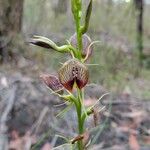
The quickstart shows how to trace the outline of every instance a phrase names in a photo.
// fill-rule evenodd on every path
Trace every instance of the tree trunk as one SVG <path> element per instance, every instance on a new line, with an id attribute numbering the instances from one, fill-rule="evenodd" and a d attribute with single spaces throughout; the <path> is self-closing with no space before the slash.
<path id="1" fill-rule="evenodd" d="M 144 5 L 144 1 L 142 0 L 134 0 L 135 6 L 137 12 L 137 16 L 135 17 L 137 17 L 136 21 L 137 19 L 136 23 L 137 41 L 137 48 L 139 52 L 138 51 L 139 55 L 139 63 L 141 67 L 142 65 L 144 56 L 143 53 L 143 19 Z"/>
<path id="2" fill-rule="evenodd" d="M 10 56 L 10 53 L 12 53 L 12 50 L 9 50 L 9 49 L 11 45 L 11 41 L 15 36 L 17 34 L 21 31 L 22 22 L 23 4 L 23 0 L 0 0 L 0 58 L 1 56 L 0 60 L 4 62 L 7 62 Z"/>

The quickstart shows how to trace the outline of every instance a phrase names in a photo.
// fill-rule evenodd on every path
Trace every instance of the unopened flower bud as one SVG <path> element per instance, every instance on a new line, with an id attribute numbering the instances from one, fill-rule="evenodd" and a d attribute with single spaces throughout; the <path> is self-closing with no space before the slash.
<path id="1" fill-rule="evenodd" d="M 47 86 L 48 87 L 53 91 L 60 94 L 63 94 L 63 86 L 60 82 L 58 78 L 56 76 L 44 74 L 45 75 L 41 75 L 40 77 Z"/>

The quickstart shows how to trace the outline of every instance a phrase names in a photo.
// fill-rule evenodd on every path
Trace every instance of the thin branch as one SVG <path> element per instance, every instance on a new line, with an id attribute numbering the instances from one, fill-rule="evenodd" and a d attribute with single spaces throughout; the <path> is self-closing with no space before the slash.
<path id="1" fill-rule="evenodd" d="M 1 116 L 0 121 L 0 150 L 6 150 L 8 149 L 7 145 L 8 147 L 8 138 L 6 134 L 7 130 L 6 122 L 9 114 L 13 107 L 15 99 L 15 95 L 17 88 L 17 86 L 13 86 L 13 88 L 10 94 L 10 98 L 9 96 L 6 107 L 4 111 Z"/>

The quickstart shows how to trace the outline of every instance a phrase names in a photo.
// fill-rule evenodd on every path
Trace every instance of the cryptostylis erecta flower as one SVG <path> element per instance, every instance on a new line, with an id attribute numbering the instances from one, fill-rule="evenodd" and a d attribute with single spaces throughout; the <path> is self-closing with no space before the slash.
<path id="1" fill-rule="evenodd" d="M 73 88 L 74 85 L 76 84 L 79 89 L 81 89 L 87 84 L 89 76 L 89 73 L 87 68 L 84 64 L 80 62 L 76 59 L 72 59 L 70 60 L 69 60 L 63 64 L 63 65 L 59 70 L 58 75 L 59 73 L 59 79 L 61 83 L 65 88 L 71 92 Z"/>
<path id="2" fill-rule="evenodd" d="M 82 37 L 82 47 L 83 45 L 82 49 L 82 53 L 81 53 L 83 60 L 84 58 L 88 59 L 91 55 L 93 50 L 91 38 L 86 34 L 83 34 Z M 75 34 L 71 36 L 69 42 L 70 40 L 70 44 L 74 47 L 77 48 L 77 43 L 78 45 L 77 40 L 77 35 L 75 32 Z"/>

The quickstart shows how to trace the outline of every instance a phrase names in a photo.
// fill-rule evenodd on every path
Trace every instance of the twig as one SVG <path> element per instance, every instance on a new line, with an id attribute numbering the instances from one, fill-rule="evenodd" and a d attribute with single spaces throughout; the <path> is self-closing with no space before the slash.
<path id="1" fill-rule="evenodd" d="M 71 131 L 67 132 L 69 131 L 64 129 L 60 127 L 58 127 L 55 123 L 55 121 L 54 121 L 48 125 L 50 126 L 50 127 L 56 131 L 60 132 L 60 133 L 65 135 L 74 136 L 72 137 L 76 136 L 76 132 L 75 134 L 72 130 L 72 133 Z"/>
<path id="2" fill-rule="evenodd" d="M 38 119 L 34 125 L 33 125 L 31 129 L 31 133 L 33 133 L 34 130 L 36 134 L 37 133 L 39 129 L 40 125 L 41 125 L 44 118 L 49 109 L 47 106 L 45 107 L 44 108 L 40 114 L 39 118 Z"/>
<path id="3" fill-rule="evenodd" d="M 58 137 L 59 136 L 54 136 L 54 137 L 51 142 L 51 146 L 54 147 L 57 141 Z"/>
<path id="4" fill-rule="evenodd" d="M 0 140 L 1 138 L 0 143 L 0 150 L 6 150 L 8 145 L 6 144 L 8 144 L 8 140 L 6 135 L 7 129 L 6 123 L 8 116 L 8 115 L 12 109 L 14 104 L 16 89 L 17 91 L 17 86 L 13 86 L 13 88 L 10 94 L 10 97 L 8 98 L 7 105 L 3 113 L 2 114 L 1 118 L 0 119 Z"/>

